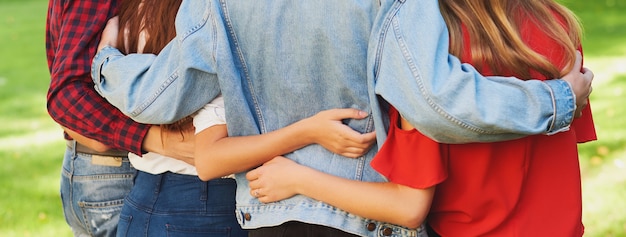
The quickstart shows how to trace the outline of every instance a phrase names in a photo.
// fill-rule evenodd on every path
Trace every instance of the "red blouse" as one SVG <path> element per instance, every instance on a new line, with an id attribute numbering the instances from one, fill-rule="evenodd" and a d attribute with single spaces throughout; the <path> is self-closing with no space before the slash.
<path id="1" fill-rule="evenodd" d="M 582 236 L 584 229 L 582 222 L 582 204 L 581 181 L 578 157 L 577 142 L 595 141 L 596 137 L 590 106 L 584 109 L 582 118 L 576 118 L 570 130 L 553 135 L 535 135 L 505 142 L 460 144 L 438 144 L 416 131 L 405 131 L 398 128 L 398 112 L 394 109 L 390 110 L 391 125 L 388 138 L 371 164 L 374 168 L 393 182 L 416 188 L 423 188 L 438 184 L 428 219 L 428 223 L 440 236 L 568 236 Z M 557 65 L 561 62 L 563 49 L 529 21 L 521 29 L 528 45 Z M 481 73 L 485 75 L 492 75 L 490 68 L 482 68 Z M 470 52 L 465 52 L 461 59 L 466 62 L 470 59 Z M 533 78 L 547 79 L 538 73 L 532 73 Z M 470 41 L 465 31 L 465 43 Z"/>
<path id="2" fill-rule="evenodd" d="M 399 124 L 400 115 L 395 108 L 391 106 L 389 114 L 391 123 L 387 139 L 370 164 L 377 171 L 387 177 L 390 181 L 418 189 L 423 189 L 434 186 L 446 179 L 448 175 L 447 166 L 448 157 L 444 147 L 414 129 L 410 130 L 403 130 L 393 124 Z"/>

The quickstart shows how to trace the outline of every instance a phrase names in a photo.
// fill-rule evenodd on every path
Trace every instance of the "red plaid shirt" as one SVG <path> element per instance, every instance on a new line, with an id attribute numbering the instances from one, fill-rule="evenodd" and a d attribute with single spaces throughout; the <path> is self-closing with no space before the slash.
<path id="1" fill-rule="evenodd" d="M 50 0 L 47 19 L 46 36 L 46 49 L 51 78 L 51 82 L 47 97 L 47 105 L 50 116 L 58 123 L 89 138 L 99 141 L 113 148 L 125 150 L 141 155 L 141 144 L 150 126 L 135 122 L 123 114 L 99 95 L 94 89 L 94 84 L 90 75 L 91 62 L 100 39 L 100 34 L 108 19 L 116 14 L 117 0 L 104 0 Z"/>

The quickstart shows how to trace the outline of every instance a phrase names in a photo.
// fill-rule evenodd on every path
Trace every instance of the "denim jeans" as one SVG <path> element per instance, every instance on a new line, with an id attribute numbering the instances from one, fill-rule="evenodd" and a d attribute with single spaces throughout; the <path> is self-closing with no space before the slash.
<path id="1" fill-rule="evenodd" d="M 234 179 L 222 178 L 203 182 L 196 176 L 177 174 L 169 172 L 157 175 L 150 174 L 139 170 L 135 179 L 135 185 L 125 200 L 120 219 L 117 236 L 124 237 L 137 237 L 141 236 L 152 237 L 191 237 L 198 236 L 211 237 L 215 236 L 226 237 L 232 236 L 237 237 L 246 237 L 248 233 L 240 228 L 235 216 L 235 203 L 236 183 Z"/>
<path id="2" fill-rule="evenodd" d="M 133 178 L 135 173 L 135 169 L 131 167 L 127 157 L 123 157 L 122 163 L 121 167 L 112 166 L 96 165 L 92 164 L 92 155 L 82 153 L 78 153 L 72 148 L 67 147 L 63 162 L 60 190 L 61 197 L 65 218 L 72 230 L 74 236 L 79 237 L 106 237 L 115 236 L 120 212 L 122 208 L 124 198 L 128 193 L 133 185 Z"/>

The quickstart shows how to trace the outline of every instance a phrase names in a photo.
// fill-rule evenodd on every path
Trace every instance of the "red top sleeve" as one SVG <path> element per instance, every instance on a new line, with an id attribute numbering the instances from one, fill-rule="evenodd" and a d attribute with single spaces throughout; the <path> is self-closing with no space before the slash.
<path id="1" fill-rule="evenodd" d="M 448 161 L 446 147 L 436 142 L 425 136 L 415 129 L 409 130 L 402 130 L 397 125 L 400 118 L 398 111 L 391 106 L 390 112 L 390 126 L 387 139 L 371 163 L 372 167 L 387 178 L 391 182 L 415 188 L 422 189 L 434 186 L 447 178 Z"/>
<path id="2" fill-rule="evenodd" d="M 129 151 L 141 155 L 141 145 L 150 125 L 136 123 L 111 105 L 94 90 L 94 85 L 90 75 L 90 65 L 100 38 L 100 34 L 108 19 L 115 14 L 117 4 L 116 0 L 106 1 L 91 0 L 87 1 L 72 1 L 50 0 L 46 30 L 46 53 L 51 76 L 51 81 L 47 97 L 47 106 L 50 116 L 59 124 L 87 137 L 101 142 L 113 148 Z"/>

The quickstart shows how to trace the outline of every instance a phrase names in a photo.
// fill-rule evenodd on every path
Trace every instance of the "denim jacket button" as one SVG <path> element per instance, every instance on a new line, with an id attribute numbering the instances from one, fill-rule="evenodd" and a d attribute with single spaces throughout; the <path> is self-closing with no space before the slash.
<path id="1" fill-rule="evenodd" d="M 250 221 L 251 219 L 251 214 L 250 213 L 246 213 L 244 214 L 244 218 L 246 221 Z"/>
<path id="2" fill-rule="evenodd" d="M 383 230 L 383 235 L 386 236 L 391 236 L 391 235 L 393 231 L 391 228 L 388 227 Z"/>
<path id="3" fill-rule="evenodd" d="M 376 224 L 372 222 L 371 222 L 367 224 L 367 229 L 370 231 L 374 231 L 376 228 Z"/>

